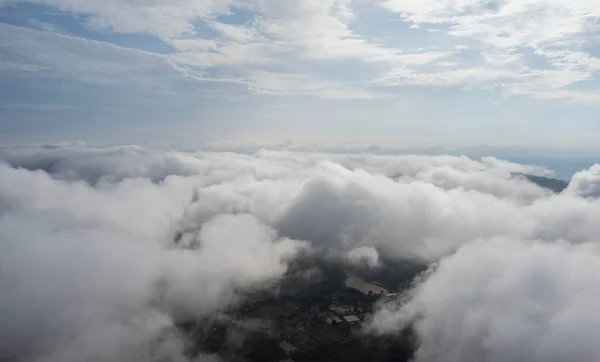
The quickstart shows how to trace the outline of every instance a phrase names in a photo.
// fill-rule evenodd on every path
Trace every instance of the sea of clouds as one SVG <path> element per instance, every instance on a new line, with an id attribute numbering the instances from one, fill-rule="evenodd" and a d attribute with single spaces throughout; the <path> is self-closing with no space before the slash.
<path id="1" fill-rule="evenodd" d="M 415 359 L 422 362 L 453 361 L 599 361 L 600 357 L 600 314 L 594 302 L 600 293 L 600 164 L 575 174 L 566 190 L 557 195 L 514 174 L 552 175 L 549 169 L 512 163 L 490 157 L 477 160 L 454 156 L 313 154 L 263 150 L 251 155 L 220 152 L 179 152 L 135 146 L 105 147 L 69 145 L 46 147 L 0 147 L 0 360 L 57 362 L 185 361 L 183 341 L 172 327 L 179 321 L 205 317 L 242 300 L 246 292 L 273 288 L 296 256 L 308 250 L 322 250 L 353 262 L 379 265 L 379 256 L 428 263 L 431 267 L 397 303 L 388 303 L 376 313 L 367 329 L 373 333 L 393 334 L 410 325 L 416 331 L 419 343 Z M 201 355 L 200 361 L 217 358 Z"/>

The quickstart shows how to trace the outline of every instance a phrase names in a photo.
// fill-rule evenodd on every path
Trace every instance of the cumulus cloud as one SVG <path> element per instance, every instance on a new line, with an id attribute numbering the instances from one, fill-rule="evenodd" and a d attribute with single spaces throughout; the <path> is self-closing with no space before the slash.
<path id="1" fill-rule="evenodd" d="M 351 263 L 359 265 L 365 265 L 372 268 L 380 265 L 379 255 L 376 249 L 372 247 L 360 247 L 349 251 L 346 255 L 346 257 Z"/>
<path id="2" fill-rule="evenodd" d="M 264 287 L 285 273 L 287 263 L 305 243 L 279 237 L 276 231 L 249 214 L 216 215 L 205 221 L 193 237 L 198 248 L 178 248 L 172 241 L 173 231 L 191 200 L 191 183 L 177 176 L 170 177 L 159 185 L 144 179 L 127 179 L 113 186 L 92 187 L 80 181 L 68 182 L 52 179 L 46 172 L 19 170 L 0 165 L 3 182 L 0 192 L 1 268 L 2 274 L 1 287 L 0 320 L 3 327 L 0 348 L 1 359 L 32 361 L 110 361 L 185 360 L 182 342 L 173 329 L 175 322 L 209 315 L 235 301 L 246 291 Z"/>
<path id="3" fill-rule="evenodd" d="M 566 188 L 566 193 L 586 197 L 600 197 L 600 165 L 596 164 L 587 170 L 580 171 L 574 175 L 567 189 Z"/>
<path id="4" fill-rule="evenodd" d="M 1 323 L 0 357 L 28 361 L 139 361 L 162 357 L 183 361 L 182 341 L 172 327 L 179 321 L 200 318 L 243 299 L 245 292 L 274 287 L 298 252 L 307 248 L 371 266 L 379 265 L 379 256 L 436 264 L 399 305 L 376 313 L 373 328 L 383 333 L 413 323 L 421 343 L 418 355 L 425 362 L 445 355 L 464 360 L 543 360 L 552 354 L 553 343 L 579 324 L 580 315 L 561 322 L 563 308 L 585 307 L 585 269 L 577 267 L 579 260 L 593 270 L 597 252 L 594 244 L 600 231 L 600 201 L 591 197 L 597 166 L 575 175 L 568 189 L 557 195 L 513 173 L 550 174 L 550 170 L 487 158 L 479 160 L 452 156 L 387 156 L 302 153 L 263 150 L 251 155 L 211 152 L 180 152 L 135 146 L 102 148 L 75 145 L 54 147 L 11 147 L 0 150 L 0 213 Z M 579 329 L 581 351 L 592 348 L 590 331 L 595 320 L 591 315 Z M 553 328 L 556 319 L 556 336 L 537 332 Z M 532 347 L 517 342 L 529 341 Z"/>
<path id="5" fill-rule="evenodd" d="M 573 245 L 565 241 L 553 243 L 504 239 L 497 239 L 467 244 L 452 256 L 442 260 L 426 279 L 412 291 L 407 303 L 385 308 L 375 315 L 371 328 L 381 332 L 389 332 L 412 324 L 419 337 L 419 345 L 415 361 L 439 361 L 596 361 L 600 356 L 596 331 L 600 323 L 594 300 L 600 289 L 596 275 L 600 270 L 600 257 L 598 245 L 594 243 Z"/>
<path id="6" fill-rule="evenodd" d="M 218 217 L 207 223 L 198 237 L 201 248 L 197 250 L 166 249 L 155 241 L 120 233 L 113 230 L 68 224 L 69 220 L 55 220 L 46 213 L 28 215 L 4 215 L 0 221 L 0 229 L 3 233 L 2 251 L 3 297 L 0 314 L 4 332 L 0 344 L 1 356 L 13 360 L 76 361 L 87 360 L 110 361 L 143 361 L 162 357 L 183 360 L 182 343 L 172 329 L 175 322 L 207 316 L 235 301 L 238 294 L 253 289 L 282 275 L 286 268 L 286 263 L 303 244 L 286 239 L 277 239 L 274 231 L 248 215 Z"/>

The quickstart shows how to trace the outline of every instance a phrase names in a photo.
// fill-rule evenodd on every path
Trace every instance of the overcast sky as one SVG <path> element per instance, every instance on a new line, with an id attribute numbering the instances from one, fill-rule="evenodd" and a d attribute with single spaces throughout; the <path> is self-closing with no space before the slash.
<path id="1" fill-rule="evenodd" d="M 138 142 L 174 141 L 190 143 L 228 139 L 396 142 L 406 146 L 483 144 L 528 145 L 593 148 L 600 130 L 600 33 L 598 26 L 600 3 L 596 0 L 261 0 L 34 0 L 0 0 L 0 142 L 7 143 L 76 140 Z"/>

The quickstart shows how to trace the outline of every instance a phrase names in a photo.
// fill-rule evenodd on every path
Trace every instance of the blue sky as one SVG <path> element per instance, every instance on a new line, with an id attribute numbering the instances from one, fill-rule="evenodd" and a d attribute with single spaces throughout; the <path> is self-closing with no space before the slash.
<path id="1" fill-rule="evenodd" d="M 192 145 L 221 140 L 236 142 L 291 140 L 303 142 L 368 142 L 410 147 L 465 145 L 516 145 L 595 150 L 600 128 L 600 3 L 596 0 L 461 0 L 151 0 L 42 0 L 28 1 L 0 0 L 0 143 L 54 142 L 78 140 L 124 142 L 179 142 Z"/>

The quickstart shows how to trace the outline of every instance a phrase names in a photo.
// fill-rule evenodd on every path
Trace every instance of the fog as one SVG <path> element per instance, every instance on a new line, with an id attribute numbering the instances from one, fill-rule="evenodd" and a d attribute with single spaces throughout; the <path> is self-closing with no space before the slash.
<path id="1" fill-rule="evenodd" d="M 134 146 L 101 148 L 80 145 L 48 147 L 7 147 L 0 149 L 0 291 L 0 359 L 23 361 L 185 361 L 181 339 L 172 327 L 177 321 L 208 316 L 229 305 L 241 302 L 249 291 L 272 290 L 297 254 L 307 250 L 321 250 L 353 263 L 376 268 L 381 262 L 380 256 L 428 263 L 432 266 L 399 301 L 382 307 L 367 330 L 388 335 L 413 324 L 419 340 L 417 361 L 596 361 L 600 356 L 599 338 L 600 316 L 593 308 L 594 295 L 600 293 L 597 277 L 600 265 L 597 242 L 600 232 L 599 165 L 575 174 L 568 188 L 558 195 L 513 174 L 518 173 L 552 176 L 551 170 L 488 158 L 478 160 L 465 157 L 404 155 L 400 156 L 349 155 L 260 151 L 251 155 L 211 152 L 181 152 Z"/>

